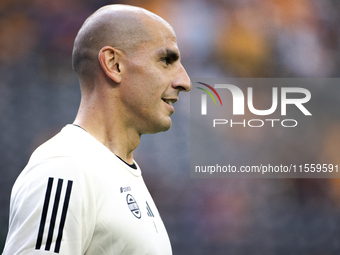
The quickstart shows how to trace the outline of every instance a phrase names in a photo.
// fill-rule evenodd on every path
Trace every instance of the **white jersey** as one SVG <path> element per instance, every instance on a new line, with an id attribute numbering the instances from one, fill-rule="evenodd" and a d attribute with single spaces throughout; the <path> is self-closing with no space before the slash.
<path id="1" fill-rule="evenodd" d="M 124 254 L 129 255 L 138 254 L 163 255 L 172 254 L 170 242 L 166 230 L 155 205 L 144 183 L 140 169 L 136 163 L 137 169 L 131 168 L 116 156 L 107 148 L 85 131 L 78 127 L 68 124 L 61 132 L 38 148 L 32 155 L 27 165 L 14 184 L 11 196 L 9 230 L 4 250 L 3 255 L 27 254 L 100 255 Z"/>

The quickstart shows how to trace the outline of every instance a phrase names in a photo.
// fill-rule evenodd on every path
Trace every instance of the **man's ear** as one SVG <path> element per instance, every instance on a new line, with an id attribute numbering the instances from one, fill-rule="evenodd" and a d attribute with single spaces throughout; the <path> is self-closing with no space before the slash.
<path id="1" fill-rule="evenodd" d="M 98 58 L 101 66 L 106 75 L 114 81 L 114 82 L 119 83 L 121 82 L 121 78 L 120 61 L 119 57 L 118 50 L 114 48 L 109 46 L 105 46 L 99 51 Z"/>

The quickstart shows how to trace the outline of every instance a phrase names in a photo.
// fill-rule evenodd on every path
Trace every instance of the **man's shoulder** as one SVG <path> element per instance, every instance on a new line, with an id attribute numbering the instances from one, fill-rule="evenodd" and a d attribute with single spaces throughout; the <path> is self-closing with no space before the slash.
<path id="1" fill-rule="evenodd" d="M 38 147 L 33 153 L 29 161 L 40 160 L 44 160 L 49 158 L 60 157 L 68 157 L 76 155 L 80 150 L 86 150 L 86 148 L 91 148 L 89 140 L 91 140 L 86 133 L 86 131 L 71 125 L 66 125 L 60 132 L 50 139 Z"/>
<path id="2" fill-rule="evenodd" d="M 59 133 L 36 149 L 33 153 L 28 163 L 23 172 L 35 172 L 40 169 L 44 172 L 49 172 L 54 171 L 58 173 L 66 172 L 67 173 L 87 172 L 93 175 L 97 175 L 99 172 L 104 173 L 110 172 L 114 169 L 122 169 L 126 167 L 112 152 L 83 129 L 72 125 L 66 125 Z M 115 171 L 113 172 L 117 173 L 120 171 Z"/>
<path id="3" fill-rule="evenodd" d="M 86 172 L 85 166 L 89 165 L 89 162 L 93 161 L 95 157 L 90 157 L 93 146 L 91 138 L 84 130 L 67 124 L 60 132 L 37 148 L 31 156 L 27 165 L 20 175 L 21 177 L 26 176 L 37 176 L 41 177 L 47 175 L 51 176 L 55 174 L 57 176 L 67 176 Z"/>

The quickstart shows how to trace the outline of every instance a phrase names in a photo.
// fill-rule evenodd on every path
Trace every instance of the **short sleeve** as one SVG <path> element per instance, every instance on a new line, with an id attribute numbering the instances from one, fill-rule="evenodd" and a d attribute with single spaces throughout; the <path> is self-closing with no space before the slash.
<path id="1" fill-rule="evenodd" d="M 95 196 L 92 185 L 91 178 L 87 175 L 85 170 L 80 168 L 71 157 L 55 157 L 33 165 L 29 164 L 20 175 L 13 186 L 11 197 L 9 229 L 4 250 L 2 255 L 13 255 L 17 254 L 24 255 L 46 254 L 80 255 L 84 254 L 91 241 L 95 225 L 96 213 Z"/>

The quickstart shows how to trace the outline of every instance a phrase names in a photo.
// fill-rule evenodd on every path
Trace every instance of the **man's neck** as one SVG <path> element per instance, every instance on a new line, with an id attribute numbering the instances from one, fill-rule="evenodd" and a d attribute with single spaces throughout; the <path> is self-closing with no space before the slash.
<path id="1" fill-rule="evenodd" d="M 100 142 L 116 155 L 129 164 L 133 164 L 133 152 L 138 146 L 140 142 L 140 134 L 135 129 L 127 127 L 121 117 L 121 114 L 118 114 L 116 109 L 111 109 L 104 104 L 103 102 L 99 104 L 94 101 L 91 103 L 92 100 L 85 100 L 83 98 L 76 118 L 74 124 L 78 125 L 86 130 L 86 131 Z"/>

